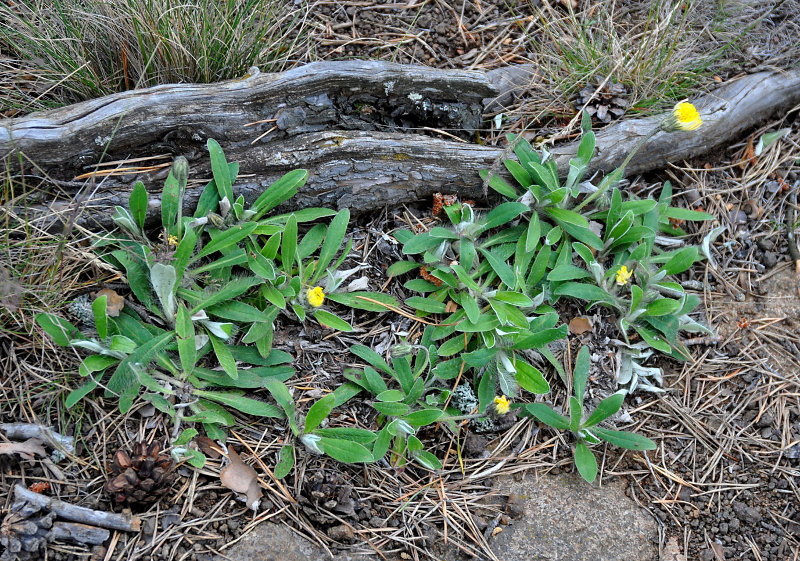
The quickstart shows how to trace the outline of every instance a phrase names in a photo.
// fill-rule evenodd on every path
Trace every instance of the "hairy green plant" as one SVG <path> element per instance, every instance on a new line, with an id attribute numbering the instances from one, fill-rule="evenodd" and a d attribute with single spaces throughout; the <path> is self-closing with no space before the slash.
<path id="1" fill-rule="evenodd" d="M 103 237 L 96 245 L 105 260 L 126 273 L 134 298 L 145 308 L 136 314 L 127 307 L 116 317 L 109 317 L 106 295 L 97 296 L 92 305 L 96 337 L 85 335 L 66 320 L 50 314 L 40 314 L 36 320 L 58 345 L 77 347 L 94 353 L 84 359 L 78 374 L 88 380 L 67 397 L 68 408 L 102 384 L 106 394 L 118 397 L 121 412 L 128 411 L 143 388 L 142 398 L 174 418 L 176 438 L 182 422 L 201 422 L 210 436 L 225 438 L 221 428 L 235 423 L 227 408 L 258 416 L 281 417 L 285 414 L 279 407 L 244 395 L 244 390 L 265 388 L 275 395 L 275 386 L 293 374 L 290 355 L 271 349 L 273 322 L 287 300 L 300 298 L 302 282 L 315 280 L 324 272 L 335 276 L 335 268 L 327 268 L 341 245 L 347 223 L 347 213 L 335 215 L 330 229 L 320 224 L 310 230 L 327 236 L 313 267 L 302 266 L 318 248 L 316 243 L 297 244 L 297 223 L 333 214 L 325 209 L 311 209 L 287 215 L 264 217 L 268 212 L 295 194 L 308 175 L 305 170 L 294 170 L 278 180 L 247 208 L 242 196 L 234 198 L 232 186 L 238 172 L 238 164 L 227 162 L 217 142 L 208 140 L 214 179 L 204 188 L 193 217 L 182 213 L 189 163 L 178 157 L 165 183 L 161 201 L 161 242 L 150 241 L 145 223 L 149 199 L 142 183 L 137 183 L 130 194 L 128 208 L 116 207 L 113 218 L 123 235 Z M 349 325 L 329 312 L 316 311 L 316 317 L 330 326 L 350 329 Z M 276 264 L 272 247 L 280 247 L 280 265 Z M 246 327 L 241 343 L 255 343 L 255 348 L 235 344 Z M 297 305 L 293 304 L 298 319 L 305 320 Z M 107 370 L 114 370 L 109 380 L 102 381 Z M 273 295 L 281 296 L 281 302 L 269 302 Z M 348 245 L 339 261 L 349 253 Z"/>
<path id="2" fill-rule="evenodd" d="M 562 415 L 547 405 L 540 403 L 525 404 L 522 408 L 523 412 L 558 430 L 568 430 L 577 438 L 574 453 L 575 464 L 582 477 L 589 482 L 593 482 L 597 474 L 597 464 L 595 456 L 589 448 L 588 444 L 598 444 L 602 440 L 623 448 L 634 450 L 651 450 L 657 448 L 654 441 L 630 431 L 622 431 L 599 427 L 600 423 L 616 413 L 622 405 L 626 392 L 620 391 L 602 400 L 590 415 L 586 416 L 584 409 L 585 390 L 590 366 L 589 352 L 587 347 L 582 347 L 576 359 L 573 371 L 573 387 L 574 395 L 569 398 L 569 417 Z"/>

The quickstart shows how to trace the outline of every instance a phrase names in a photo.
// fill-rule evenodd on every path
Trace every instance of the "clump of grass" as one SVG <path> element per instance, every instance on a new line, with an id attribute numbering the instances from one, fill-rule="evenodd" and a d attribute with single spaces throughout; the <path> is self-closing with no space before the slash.
<path id="1" fill-rule="evenodd" d="M 244 76 L 250 66 L 258 65 L 262 71 L 279 71 L 296 59 L 305 39 L 305 16 L 303 6 L 271 0 L 201 0 L 190 2 L 179 0 L 20 0 L 0 4 L 0 81 L 9 93 L 0 97 L 0 113 L 6 116 L 97 97 L 132 88 L 179 82 L 205 83 Z"/>
<path id="2" fill-rule="evenodd" d="M 676 101 L 696 94 L 698 86 L 708 76 L 702 53 L 698 53 L 698 32 L 702 25 L 693 17 L 694 3 L 681 0 L 662 0 L 642 5 L 605 1 L 593 3 L 581 12 L 556 10 L 546 4 L 542 7 L 533 6 L 535 24 L 530 32 L 528 48 L 533 60 L 542 68 L 545 78 L 559 92 L 561 104 L 568 107 L 572 97 L 581 87 L 595 83 L 596 78 L 622 83 L 627 87 L 629 105 L 641 110 L 653 106 L 668 107 Z"/>

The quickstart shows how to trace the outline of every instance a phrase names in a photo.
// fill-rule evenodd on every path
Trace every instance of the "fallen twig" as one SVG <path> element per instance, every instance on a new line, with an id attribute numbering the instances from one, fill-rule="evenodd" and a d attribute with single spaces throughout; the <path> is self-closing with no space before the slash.
<path id="1" fill-rule="evenodd" d="M 86 508 L 68 503 L 30 491 L 21 484 L 16 484 L 14 489 L 17 499 L 26 501 L 54 513 L 59 517 L 64 519 L 109 529 L 138 532 L 141 526 L 141 520 L 136 516 L 131 516 Z"/>

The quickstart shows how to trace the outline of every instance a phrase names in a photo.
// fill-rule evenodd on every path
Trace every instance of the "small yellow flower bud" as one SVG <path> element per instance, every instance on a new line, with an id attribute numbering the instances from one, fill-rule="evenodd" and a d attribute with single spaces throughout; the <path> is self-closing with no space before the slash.
<path id="1" fill-rule="evenodd" d="M 630 279 L 634 271 L 629 271 L 625 265 L 622 265 L 616 274 L 616 281 L 617 285 L 622 286 L 626 285 Z"/>
<path id="2" fill-rule="evenodd" d="M 325 294 L 321 286 L 315 286 L 314 288 L 308 289 L 306 296 L 309 304 L 314 307 L 320 307 L 323 303 L 325 298 Z"/>
<path id="3" fill-rule="evenodd" d="M 496 396 L 493 401 L 495 410 L 498 415 L 504 415 L 509 412 L 510 406 L 510 400 L 504 395 Z"/>

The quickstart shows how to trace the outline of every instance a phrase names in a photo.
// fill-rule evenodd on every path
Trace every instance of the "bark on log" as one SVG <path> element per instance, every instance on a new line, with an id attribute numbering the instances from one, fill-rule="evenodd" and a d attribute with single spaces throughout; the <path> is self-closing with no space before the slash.
<path id="1" fill-rule="evenodd" d="M 0 123 L 0 155 L 21 152 L 55 178 L 66 193 L 74 195 L 84 188 L 79 201 L 85 221 L 107 227 L 113 204 L 124 205 L 133 181 L 141 179 L 151 194 L 151 212 L 156 215 L 166 170 L 101 178 L 87 187 L 85 182 L 70 180 L 97 161 L 110 138 L 107 160 L 151 156 L 156 153 L 183 154 L 191 161 L 191 177 L 211 177 L 205 145 L 208 136 L 220 141 L 229 161 L 240 162 L 240 175 L 233 189 L 251 202 L 276 178 L 291 169 L 306 168 L 311 172 L 308 183 L 291 202 L 293 207 L 326 206 L 364 212 L 430 196 L 434 191 L 459 192 L 471 198 L 481 195 L 484 189 L 477 172 L 490 167 L 504 154 L 501 148 L 441 140 L 413 133 L 420 127 L 447 128 L 466 133 L 480 125 L 480 103 L 507 102 L 509 90 L 523 86 L 534 75 L 530 67 L 513 67 L 504 72 L 489 73 L 439 70 L 377 62 L 358 61 L 342 63 L 317 63 L 276 75 L 256 75 L 246 79 L 209 85 L 162 86 L 129 92 Z M 693 133 L 656 134 L 627 166 L 626 174 L 636 174 L 721 148 L 771 116 L 800 103 L 800 69 L 787 72 L 759 73 L 738 79 L 695 101 L 705 124 Z M 588 171 L 610 171 L 619 165 L 637 141 L 659 123 L 661 116 L 614 123 L 597 133 L 597 153 Z M 564 176 L 578 144 L 574 143 L 551 149 Z M 50 209 L 70 215 L 76 204 L 68 200 L 52 204 L 42 200 Z M 195 202 L 206 180 L 193 182 L 187 194 L 188 206 Z M 277 128 L 255 144 L 250 142 L 272 127 Z M 250 128 L 244 125 L 263 119 L 273 119 Z"/>

